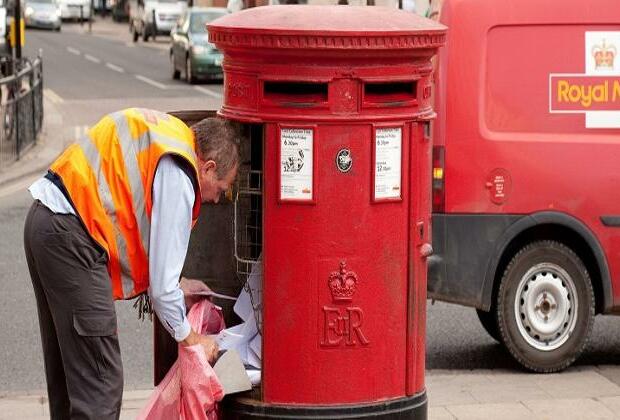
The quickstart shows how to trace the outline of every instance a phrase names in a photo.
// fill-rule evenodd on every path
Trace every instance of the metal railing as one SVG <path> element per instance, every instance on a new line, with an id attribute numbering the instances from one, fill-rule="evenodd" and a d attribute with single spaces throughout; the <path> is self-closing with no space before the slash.
<path id="1" fill-rule="evenodd" d="M 42 62 L 41 56 L 33 60 L 23 59 L 18 63 L 14 63 L 10 58 L 0 59 L 0 74 L 5 75 L 13 71 L 13 74 L 0 78 L 0 170 L 4 169 L 7 165 L 19 159 L 24 152 L 35 144 L 43 124 L 43 85 Z"/>

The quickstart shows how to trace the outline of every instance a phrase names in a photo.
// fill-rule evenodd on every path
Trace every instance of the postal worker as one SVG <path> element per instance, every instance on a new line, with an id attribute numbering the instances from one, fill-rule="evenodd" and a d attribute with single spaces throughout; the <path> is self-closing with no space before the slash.
<path id="1" fill-rule="evenodd" d="M 192 330 L 187 320 L 182 285 L 179 281 L 189 242 L 190 232 L 198 217 L 201 203 L 218 201 L 222 193 L 231 187 L 237 174 L 240 131 L 234 123 L 216 117 L 202 120 L 190 128 L 173 116 L 146 109 L 127 109 L 104 116 L 82 139 L 68 147 L 50 167 L 48 173 L 28 188 L 35 200 L 26 219 L 24 234 L 24 246 L 37 302 L 51 419 L 119 419 L 123 387 L 123 372 L 118 337 L 114 300 L 133 298 L 148 293 L 153 310 L 169 333 L 183 346 L 202 344 L 210 362 L 218 351 L 215 341 Z"/>

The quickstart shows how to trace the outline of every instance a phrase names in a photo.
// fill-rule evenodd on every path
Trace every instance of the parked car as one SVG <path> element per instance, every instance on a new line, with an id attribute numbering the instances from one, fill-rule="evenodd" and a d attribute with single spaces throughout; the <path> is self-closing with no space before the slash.
<path id="1" fill-rule="evenodd" d="M 170 55 L 172 70 L 172 78 L 179 79 L 182 72 L 189 83 L 193 83 L 200 79 L 207 79 L 222 78 L 222 55 L 213 44 L 209 43 L 206 25 L 210 22 L 228 13 L 226 8 L 209 8 L 191 7 L 171 32 L 171 42 Z"/>
<path id="2" fill-rule="evenodd" d="M 104 4 L 104 0 L 93 0 L 93 11 L 94 13 L 98 13 L 102 15 L 106 15 L 110 13 L 114 4 L 113 0 L 105 0 L 105 7 Z"/>
<path id="3" fill-rule="evenodd" d="M 174 0 L 129 0 L 129 17 L 130 31 L 133 35 L 133 41 L 137 42 L 140 37 L 146 42 L 151 36 L 153 39 L 158 35 L 169 35 L 176 23 L 183 14 L 187 8 L 186 2 Z"/>
<path id="4" fill-rule="evenodd" d="M 56 0 L 27 0 L 25 4 L 24 18 L 26 27 L 49 29 L 60 31 L 61 29 L 61 9 Z"/>
<path id="5" fill-rule="evenodd" d="M 502 343 L 518 363 L 535 372 L 558 372 L 573 363 L 586 347 L 596 314 L 620 314 L 620 203 L 617 199 L 620 144 L 620 86 L 617 53 L 620 49 L 620 30 L 609 22 L 620 22 L 619 0 L 546 0 L 543 5 L 539 0 L 445 0 L 438 19 L 449 27 L 447 43 L 439 52 L 434 93 L 438 117 L 429 132 L 433 142 L 433 255 L 429 261 L 428 297 L 476 308 L 481 324 L 490 336 Z"/>
<path id="6" fill-rule="evenodd" d="M 112 18 L 115 22 L 119 22 L 128 21 L 129 17 L 129 3 L 125 0 L 111 0 L 111 10 Z"/>
<path id="7" fill-rule="evenodd" d="M 90 0 L 57 0 L 60 6 L 62 20 L 91 20 L 91 5 Z"/>

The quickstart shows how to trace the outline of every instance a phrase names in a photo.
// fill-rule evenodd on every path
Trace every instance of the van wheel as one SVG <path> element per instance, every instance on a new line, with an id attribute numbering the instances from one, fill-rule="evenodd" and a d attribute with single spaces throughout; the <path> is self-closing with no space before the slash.
<path id="1" fill-rule="evenodd" d="M 571 365 L 583 351 L 589 338 L 594 322 L 594 294 L 588 271 L 579 257 L 568 247 L 558 242 L 545 240 L 531 243 L 517 252 L 508 265 L 503 275 L 497 298 L 497 322 L 500 338 L 514 359 L 527 369 L 535 372 L 544 373 L 560 371 Z"/>
<path id="2" fill-rule="evenodd" d="M 476 309 L 477 316 L 482 326 L 487 333 L 491 337 L 496 341 L 501 342 L 497 324 L 496 311 L 492 310 L 488 312 Z"/>

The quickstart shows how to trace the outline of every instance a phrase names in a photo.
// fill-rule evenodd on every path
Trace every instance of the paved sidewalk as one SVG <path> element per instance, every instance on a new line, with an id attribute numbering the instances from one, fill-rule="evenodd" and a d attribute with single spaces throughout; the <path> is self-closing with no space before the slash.
<path id="1" fill-rule="evenodd" d="M 0 394 L 0 420 L 38 420 L 49 419 L 48 401 L 45 392 L 31 392 L 27 394 L 19 395 L 12 393 L 8 395 L 4 395 Z M 124 392 L 121 420 L 130 420 L 135 419 L 139 411 L 145 404 L 152 391 L 150 390 L 133 390 Z"/>
<path id="2" fill-rule="evenodd" d="M 562 373 L 541 375 L 512 371 L 499 370 L 453 371 L 432 370 L 427 372 L 426 377 L 429 400 L 429 420 L 458 419 L 492 420 L 530 419 L 551 420 L 620 419 L 620 366 L 587 366 L 571 368 Z M 48 418 L 47 400 L 44 393 L 32 393 L 28 395 L 0 395 L 0 420 L 9 419 L 38 420 Z M 152 390 L 125 391 L 121 419 L 133 419 L 146 402 Z"/>
<path id="3" fill-rule="evenodd" d="M 556 419 L 561 420 L 576 419 L 620 419 L 620 366 L 586 366 L 572 368 L 557 374 L 533 374 L 515 371 L 498 370 L 458 371 L 445 371 L 435 370 L 427 372 L 426 380 L 429 399 L 429 420 L 456 419 L 499 419 L 503 420 L 520 419 Z"/>
<path id="4" fill-rule="evenodd" d="M 17 161 L 0 170 L 0 188 L 19 180 L 25 179 L 32 175 L 37 174 L 44 173 L 50 164 L 62 151 L 66 146 L 65 142 L 56 134 L 63 131 L 63 122 L 61 114 L 58 110 L 54 102 L 48 99 L 47 95 L 44 94 L 44 120 L 41 134 L 40 134 L 36 144 L 30 149 L 26 150 L 21 158 Z"/>

